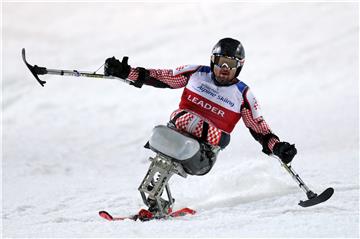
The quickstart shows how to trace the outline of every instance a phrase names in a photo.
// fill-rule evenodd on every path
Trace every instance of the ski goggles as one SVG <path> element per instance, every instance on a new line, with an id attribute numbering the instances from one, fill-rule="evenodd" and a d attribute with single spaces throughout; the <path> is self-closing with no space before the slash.
<path id="1" fill-rule="evenodd" d="M 241 66 L 244 62 L 244 60 L 240 60 L 236 58 L 232 57 L 223 56 L 217 55 L 212 55 L 211 58 L 212 63 L 220 68 L 224 66 L 231 69 L 235 69 Z"/>

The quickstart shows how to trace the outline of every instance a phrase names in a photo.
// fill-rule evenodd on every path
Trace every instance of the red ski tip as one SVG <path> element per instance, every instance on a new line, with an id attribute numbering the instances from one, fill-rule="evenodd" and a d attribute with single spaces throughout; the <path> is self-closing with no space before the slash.
<path id="1" fill-rule="evenodd" d="M 126 219 L 137 220 L 137 215 L 135 215 L 124 217 L 114 217 L 107 212 L 105 211 L 100 211 L 99 213 L 100 217 L 101 217 L 109 221 L 121 221 Z"/>
<path id="2" fill-rule="evenodd" d="M 114 219 L 108 212 L 104 211 L 100 211 L 99 214 L 102 218 L 107 219 L 105 220 L 113 221 Z"/>
<path id="3" fill-rule="evenodd" d="M 183 208 L 181 209 L 176 211 L 170 214 L 170 216 L 174 217 L 183 216 L 187 215 L 188 214 L 194 215 L 196 212 L 195 210 L 188 208 Z"/>

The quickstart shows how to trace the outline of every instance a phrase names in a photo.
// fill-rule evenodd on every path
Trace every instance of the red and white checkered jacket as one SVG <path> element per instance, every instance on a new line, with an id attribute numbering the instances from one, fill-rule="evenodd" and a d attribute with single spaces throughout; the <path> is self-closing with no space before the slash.
<path id="1" fill-rule="evenodd" d="M 148 74 L 144 84 L 159 87 L 165 87 L 175 89 L 185 87 L 180 103 L 179 108 L 171 114 L 170 119 L 173 119 L 176 115 L 185 110 L 187 112 L 176 119 L 175 125 L 179 129 L 187 132 L 201 139 L 204 121 L 209 124 L 207 140 L 211 145 L 219 145 L 223 133 L 230 134 L 238 121 L 242 116 L 245 125 L 259 142 L 262 143 L 259 139 L 268 137 L 265 146 L 272 152 L 274 145 L 280 140 L 272 133 L 270 128 L 261 115 L 259 104 L 247 85 L 241 81 L 231 86 L 216 86 L 212 78 L 210 67 L 194 65 L 181 66 L 174 70 L 168 69 L 147 69 Z M 131 68 L 128 78 L 134 81 L 138 80 L 139 72 L 137 68 Z"/>

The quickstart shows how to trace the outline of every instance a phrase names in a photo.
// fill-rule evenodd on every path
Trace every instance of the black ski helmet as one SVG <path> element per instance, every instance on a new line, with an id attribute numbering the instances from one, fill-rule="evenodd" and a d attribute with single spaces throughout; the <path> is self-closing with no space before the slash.
<path id="1" fill-rule="evenodd" d="M 238 76 L 244 64 L 245 58 L 245 52 L 243 46 L 240 41 L 237 40 L 232 38 L 224 38 L 220 40 L 219 40 L 213 48 L 212 51 L 212 56 L 224 56 L 236 58 L 240 63 L 240 65 L 237 69 L 235 76 L 236 77 Z M 211 64 L 211 70 L 213 73 L 214 65 L 214 64 L 211 60 L 210 66 Z"/>

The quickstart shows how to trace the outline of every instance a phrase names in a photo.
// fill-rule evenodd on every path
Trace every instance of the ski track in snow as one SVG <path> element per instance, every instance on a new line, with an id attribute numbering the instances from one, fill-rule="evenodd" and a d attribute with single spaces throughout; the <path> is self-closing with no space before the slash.
<path id="1" fill-rule="evenodd" d="M 4 237 L 286 237 L 359 237 L 359 134 L 358 5 L 354 3 L 225 3 L 150 3 L 8 3 L 4 3 L 2 98 L 3 151 L 2 158 L 2 217 Z M 234 131 L 231 144 L 221 153 L 213 170 L 207 176 L 182 178 L 175 175 L 169 182 L 176 201 L 175 208 L 187 206 L 197 210 L 198 214 L 166 221 L 152 221 L 144 223 L 129 221 L 109 223 L 97 216 L 98 210 L 107 210 L 115 215 L 128 215 L 138 211 L 143 205 L 137 189 L 149 165 L 147 158 L 154 154 L 142 148 L 155 125 L 166 123 L 171 112 L 176 109 L 182 91 L 144 87 L 140 90 L 118 82 L 53 76 L 41 77 L 48 82 L 42 89 L 24 66 L 20 56 L 21 48 L 26 47 L 29 63 L 50 68 L 89 70 L 97 69 L 107 57 L 129 55 L 131 65 L 152 68 L 172 68 L 184 64 L 208 64 L 210 50 L 217 40 L 227 35 L 241 40 L 246 49 L 246 63 L 239 77 L 250 86 L 260 102 L 265 117 L 273 130 L 281 139 L 296 143 L 299 152 L 292 165 L 310 188 L 319 193 L 331 185 L 336 191 L 329 201 L 311 208 L 301 208 L 296 204 L 306 197 L 275 160 L 261 153 L 259 144 L 253 140 L 241 121 Z"/>

